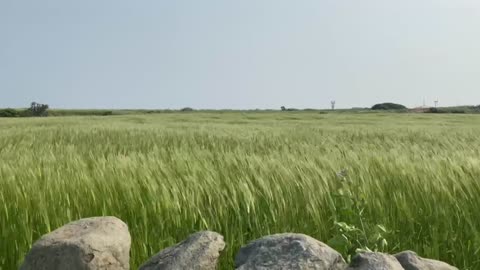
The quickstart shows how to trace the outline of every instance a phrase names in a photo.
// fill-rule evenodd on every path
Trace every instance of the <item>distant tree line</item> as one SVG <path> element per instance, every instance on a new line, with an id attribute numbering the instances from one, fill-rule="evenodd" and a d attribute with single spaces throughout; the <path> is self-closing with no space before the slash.
<path id="1" fill-rule="evenodd" d="M 49 107 L 47 104 L 43 104 L 35 102 L 32 102 L 29 108 L 28 109 L 20 110 L 9 108 L 4 109 L 0 109 L 0 117 L 44 117 L 48 116 L 48 111 Z"/>
<path id="2" fill-rule="evenodd" d="M 403 105 L 394 103 L 379 103 L 381 104 L 376 104 L 370 108 L 352 108 L 352 110 L 379 110 L 407 110 L 407 107 Z M 284 106 L 280 106 L 281 111 L 299 111 L 299 109 L 293 108 L 287 108 Z M 335 108 L 335 101 L 332 101 L 332 110 L 336 109 Z M 315 109 L 303 109 L 303 111 L 315 111 Z"/>
<path id="3" fill-rule="evenodd" d="M 450 113 L 459 114 L 476 113 L 480 113 L 480 105 L 476 106 L 466 106 L 448 107 L 444 107 L 440 108 L 432 107 L 425 110 L 425 113 Z"/>
<path id="4" fill-rule="evenodd" d="M 103 116 L 129 114 L 135 113 L 140 114 L 164 113 L 185 112 L 193 112 L 198 110 L 190 107 L 185 107 L 180 109 L 136 110 L 102 110 L 98 109 L 92 110 L 57 110 L 49 111 L 49 105 L 35 102 L 32 102 L 29 108 L 25 109 L 14 109 L 12 108 L 0 109 L 0 117 L 34 117 L 59 116 L 88 115 Z M 387 102 L 376 104 L 370 108 L 361 108 L 343 109 L 338 111 L 345 112 L 351 112 L 366 111 L 370 110 L 375 111 L 383 111 L 408 112 L 410 111 L 428 113 L 464 113 L 468 114 L 476 113 L 480 113 L 480 105 L 474 106 L 441 107 L 420 108 L 409 110 L 406 106 L 399 104 Z M 285 112 L 294 111 L 306 111 L 324 113 L 328 112 L 325 110 L 308 108 L 304 109 L 290 108 L 281 105 L 280 109 Z M 267 109 L 266 110 L 256 109 L 253 111 L 276 111 Z M 218 110 L 199 110 L 204 112 L 209 111 L 214 112 Z M 219 110 L 222 111 L 236 111 L 234 110 Z"/>

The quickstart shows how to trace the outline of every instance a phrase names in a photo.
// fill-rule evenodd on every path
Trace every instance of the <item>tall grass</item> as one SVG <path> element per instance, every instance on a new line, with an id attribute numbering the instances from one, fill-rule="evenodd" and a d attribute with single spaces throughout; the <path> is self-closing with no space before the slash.
<path id="1" fill-rule="evenodd" d="M 185 238 L 188 234 L 205 229 L 217 231 L 225 236 L 227 247 L 222 258 L 222 269 L 231 269 L 234 255 L 242 244 L 266 234 L 282 232 L 301 232 L 327 242 L 343 234 L 353 238 L 337 227 L 335 222 L 342 222 L 362 230 L 359 239 L 350 239 L 353 246 L 369 243 L 361 238 L 375 233 L 373 227 L 380 225 L 386 228 L 384 251 L 395 252 L 410 248 L 421 255 L 446 261 L 464 269 L 480 269 L 480 124 L 480 118 L 473 115 L 445 115 L 375 114 L 361 115 L 304 113 L 202 113 L 129 116 L 47 118 L 39 119 L 0 119 L 0 269 L 14 269 L 19 266 L 32 243 L 42 235 L 70 221 L 89 216 L 114 215 L 128 223 L 133 240 L 131 265 L 135 268 L 156 252 Z M 339 185 L 338 171 L 348 169 L 348 181 Z M 361 213 L 350 204 L 349 200 L 361 202 Z M 339 190 L 350 195 L 347 199 L 338 196 Z M 352 250 L 339 248 L 346 254 Z"/>

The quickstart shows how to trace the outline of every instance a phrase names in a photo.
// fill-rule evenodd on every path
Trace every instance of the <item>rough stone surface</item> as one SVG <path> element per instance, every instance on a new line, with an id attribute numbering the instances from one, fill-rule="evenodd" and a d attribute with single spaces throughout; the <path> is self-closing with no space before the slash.
<path id="1" fill-rule="evenodd" d="M 396 258 L 400 263 L 405 270 L 458 270 L 458 268 L 452 266 L 446 263 L 439 261 L 429 259 L 425 259 L 418 256 L 415 252 L 411 251 L 405 251 L 395 255 Z"/>
<path id="2" fill-rule="evenodd" d="M 177 270 L 184 269 L 207 270 L 213 270 L 217 268 L 218 259 L 221 251 L 225 248 L 225 243 L 223 240 L 223 236 L 217 233 L 208 231 L 204 231 L 193 234 L 187 238 L 187 239 L 176 245 L 163 250 L 158 253 L 140 267 L 140 270 Z"/>
<path id="3" fill-rule="evenodd" d="M 72 270 L 125 270 L 129 269 L 129 256 L 131 240 L 127 225 L 116 217 L 93 217 L 79 220 L 68 224 L 44 236 L 35 243 L 27 255 L 20 270 L 63 270 L 67 269 Z"/>
<path id="4" fill-rule="evenodd" d="M 235 259 L 235 267 L 239 270 L 258 269 L 267 270 L 265 269 L 274 270 L 286 269 L 297 270 L 305 269 L 328 270 L 343 270 L 347 265 L 340 254 L 325 244 L 311 237 L 301 234 L 276 234 L 256 240 L 241 248 Z"/>
<path id="5" fill-rule="evenodd" d="M 351 263 L 347 270 L 404 270 L 403 268 L 394 256 L 386 254 L 380 253 L 368 252 L 358 254 L 353 258 Z"/>
<path id="6" fill-rule="evenodd" d="M 309 236 L 302 234 L 285 233 L 267 236 L 256 240 L 241 248 L 235 259 L 235 269 L 240 270 L 338 270 L 457 270 L 459 269 L 444 262 L 422 258 L 412 251 L 404 251 L 393 256 L 383 253 L 367 252 L 356 255 L 348 267 L 340 254 L 325 244 Z M 72 222 L 44 236 L 36 241 L 26 257 L 19 270 L 128 270 L 131 240 L 127 225 L 116 217 L 93 217 Z M 208 231 L 203 231 L 191 235 L 185 240 L 156 254 L 138 269 L 143 270 L 179 270 L 183 269 L 204 270 L 216 270 L 221 251 L 225 249 L 225 242 L 220 234 Z"/>

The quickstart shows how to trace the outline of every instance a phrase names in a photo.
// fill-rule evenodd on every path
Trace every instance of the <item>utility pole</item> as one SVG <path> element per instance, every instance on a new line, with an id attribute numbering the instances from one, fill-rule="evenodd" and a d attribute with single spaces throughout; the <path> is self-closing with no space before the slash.
<path id="1" fill-rule="evenodd" d="M 331 109 L 334 110 L 335 110 L 335 105 L 336 101 L 334 100 L 332 100 L 331 103 Z"/>

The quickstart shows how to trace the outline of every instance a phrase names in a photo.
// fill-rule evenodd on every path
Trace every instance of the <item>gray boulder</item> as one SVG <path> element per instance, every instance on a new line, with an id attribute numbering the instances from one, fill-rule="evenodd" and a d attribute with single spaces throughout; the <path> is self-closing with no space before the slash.
<path id="1" fill-rule="evenodd" d="M 155 255 L 140 267 L 140 270 L 176 270 L 185 269 L 208 270 L 212 270 L 216 269 L 220 253 L 225 247 L 225 243 L 223 240 L 223 236 L 217 233 L 208 231 L 204 231 L 193 234 L 187 238 L 187 239 L 176 245 L 163 250 Z"/>
<path id="2" fill-rule="evenodd" d="M 340 254 L 325 244 L 307 235 L 285 233 L 287 234 L 278 234 L 264 237 L 254 241 L 241 248 L 235 259 L 235 266 L 238 270 L 261 269 L 278 270 L 285 269 L 298 270 L 305 269 L 328 270 L 342 270 L 346 268 L 346 263 Z"/>
<path id="3" fill-rule="evenodd" d="M 396 259 L 398 260 L 405 270 L 459 270 L 455 267 L 443 262 L 429 259 L 425 259 L 418 256 L 415 252 L 411 251 L 404 251 L 395 255 Z"/>
<path id="4" fill-rule="evenodd" d="M 73 270 L 108 270 L 112 269 L 121 270 L 125 270 L 129 269 L 129 256 L 131 240 L 127 225 L 119 219 L 114 217 L 96 217 L 77 220 L 61 227 L 42 237 L 35 243 L 27 255 L 20 270 L 62 270 L 66 269 Z"/>
<path id="5" fill-rule="evenodd" d="M 348 270 L 404 270 L 403 268 L 394 256 L 386 254 L 381 253 L 369 252 L 360 253 L 355 256 L 347 269 Z"/>

